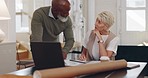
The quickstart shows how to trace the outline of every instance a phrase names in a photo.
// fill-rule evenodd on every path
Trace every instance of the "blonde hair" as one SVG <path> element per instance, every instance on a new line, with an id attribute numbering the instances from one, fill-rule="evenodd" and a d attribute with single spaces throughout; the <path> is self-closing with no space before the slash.
<path id="1" fill-rule="evenodd" d="M 113 25 L 114 21 L 114 17 L 112 13 L 108 11 L 104 11 L 100 13 L 99 12 L 97 19 L 103 22 L 109 26 L 109 28 Z"/>

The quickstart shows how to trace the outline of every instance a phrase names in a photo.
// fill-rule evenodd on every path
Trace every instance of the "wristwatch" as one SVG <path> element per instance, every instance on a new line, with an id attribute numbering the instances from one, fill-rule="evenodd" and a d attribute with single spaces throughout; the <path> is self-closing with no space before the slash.
<path id="1" fill-rule="evenodd" d="M 103 43 L 104 41 L 103 40 L 99 40 L 98 43 Z"/>

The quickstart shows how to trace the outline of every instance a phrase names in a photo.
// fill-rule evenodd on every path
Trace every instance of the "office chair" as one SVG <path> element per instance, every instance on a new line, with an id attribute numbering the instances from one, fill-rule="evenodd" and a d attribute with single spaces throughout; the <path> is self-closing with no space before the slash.
<path id="1" fill-rule="evenodd" d="M 147 62 L 148 60 L 148 46 L 138 46 L 134 45 L 136 46 L 132 45 L 120 45 L 118 46 L 117 55 L 115 57 L 116 60 L 123 59 L 124 59 L 129 62 Z"/>
<path id="2" fill-rule="evenodd" d="M 34 62 L 31 58 L 30 60 L 28 56 L 29 56 L 29 50 L 27 48 L 17 41 L 16 45 L 17 57 L 16 56 L 17 60 L 16 64 L 18 67 L 16 68 L 21 69 L 21 66 L 25 66 L 23 67 L 25 68 L 29 67 L 34 66 Z M 23 54 L 25 55 L 26 56 L 28 57 L 24 57 Z M 22 51 L 22 54 L 19 52 Z M 25 53 L 23 53 L 23 52 L 24 52 Z"/>

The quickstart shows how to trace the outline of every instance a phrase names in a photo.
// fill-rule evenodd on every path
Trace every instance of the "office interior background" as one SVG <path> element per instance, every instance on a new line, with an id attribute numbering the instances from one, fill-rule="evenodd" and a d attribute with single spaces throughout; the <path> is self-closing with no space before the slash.
<path id="1" fill-rule="evenodd" d="M 93 29 L 96 18 L 98 13 L 99 13 L 106 10 L 112 12 L 115 18 L 115 22 L 113 26 L 111 27 L 111 31 L 117 35 L 120 39 L 120 45 L 137 45 L 145 46 L 143 44 L 148 42 L 148 35 L 147 37 L 148 31 L 148 4 L 147 6 L 148 2 L 147 0 L 111 0 L 113 1 L 107 0 L 68 0 L 71 2 L 71 6 L 70 17 L 72 18 L 75 41 L 80 45 L 83 40 L 85 36 L 85 34 L 89 29 Z M 17 45 L 14 42 L 17 40 L 24 44 L 25 46 L 29 48 L 29 37 L 31 33 L 30 26 L 31 28 L 30 24 L 34 10 L 40 7 L 47 6 L 51 5 L 51 0 L 5 0 L 6 3 L 10 14 L 11 18 L 10 20 L 0 21 L 0 28 L 5 32 L 6 36 L 5 40 L 1 43 L 1 46 L 6 43 L 7 44 L 8 42 L 8 45 L 1 48 L 0 49 L 5 52 L 6 48 L 11 48 L 11 51 L 15 51 L 15 48 L 12 48 Z M 4 61 L 0 68 L 0 73 L 5 73 L 13 71 L 17 70 L 16 69 L 16 52 L 11 52 L 5 53 L 1 52 L 0 55 L 0 61 Z M 60 34 L 60 42 L 63 43 L 64 41 L 63 36 L 64 35 Z M 10 44 L 12 41 L 13 45 L 9 47 L 9 42 Z"/>

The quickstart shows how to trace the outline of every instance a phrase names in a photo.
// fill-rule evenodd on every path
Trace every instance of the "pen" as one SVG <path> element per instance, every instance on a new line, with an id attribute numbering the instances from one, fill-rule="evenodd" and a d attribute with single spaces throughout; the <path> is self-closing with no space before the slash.
<path id="1" fill-rule="evenodd" d="M 73 60 L 71 59 L 70 61 L 81 63 L 85 63 L 84 64 L 87 62 L 77 60 Z"/>

